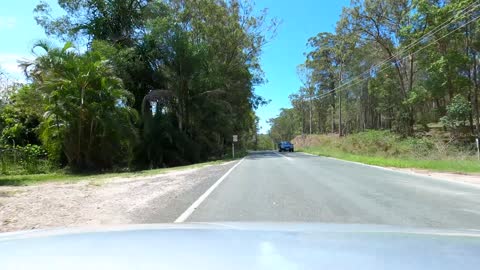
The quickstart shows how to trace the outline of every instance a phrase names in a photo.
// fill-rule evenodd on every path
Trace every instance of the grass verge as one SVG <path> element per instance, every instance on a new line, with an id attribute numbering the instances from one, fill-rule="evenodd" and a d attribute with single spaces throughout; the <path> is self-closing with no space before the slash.
<path id="1" fill-rule="evenodd" d="M 38 174 L 22 175 L 12 175 L 0 176 L 0 186 L 13 186 L 30 185 L 45 182 L 72 182 L 85 180 L 100 181 L 115 177 L 123 177 L 127 178 L 153 175 L 166 173 L 174 171 L 181 170 L 205 167 L 205 166 L 225 163 L 232 159 L 228 159 L 224 160 L 220 160 L 200 163 L 184 166 L 147 170 L 132 172 L 113 173 L 91 174 L 80 175 L 63 173 Z"/>
<path id="2" fill-rule="evenodd" d="M 376 165 L 385 167 L 408 168 L 426 169 L 436 171 L 462 173 L 480 173 L 480 161 L 472 160 L 429 160 L 402 158 L 397 158 L 377 156 L 370 156 L 348 153 L 340 150 L 317 147 L 308 147 L 298 150 L 300 151 L 316 155 L 323 156 L 332 157 L 350 161 L 354 161 L 371 165 Z"/>
<path id="3" fill-rule="evenodd" d="M 472 143 L 465 143 L 448 140 L 441 136 L 427 135 L 429 136 L 402 137 L 392 132 L 384 130 L 370 130 L 368 131 L 351 134 L 345 137 L 340 137 L 333 135 L 315 135 L 299 136 L 292 141 L 298 149 L 312 154 L 331 157 L 373 165 L 388 167 L 425 169 L 430 170 L 437 171 L 461 173 L 480 173 L 480 161 L 477 160 Z"/>

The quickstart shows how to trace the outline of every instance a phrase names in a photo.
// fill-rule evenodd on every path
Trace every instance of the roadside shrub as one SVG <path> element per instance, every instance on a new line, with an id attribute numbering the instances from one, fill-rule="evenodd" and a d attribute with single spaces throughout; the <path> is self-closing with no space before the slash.
<path id="1" fill-rule="evenodd" d="M 447 107 L 447 112 L 445 116 L 440 119 L 442 123 L 447 129 L 451 130 L 454 136 L 459 136 L 459 134 L 462 134 L 462 130 L 465 126 L 466 121 L 471 113 L 471 105 L 469 101 L 465 97 L 461 95 L 456 95 L 451 102 Z"/>
<path id="2" fill-rule="evenodd" d="M 412 156 L 417 158 L 429 156 L 434 148 L 434 142 L 430 139 L 425 137 L 421 138 L 409 137 L 404 139 L 403 139 L 398 142 L 398 148 L 400 149 L 399 154 L 405 156 Z"/>
<path id="3" fill-rule="evenodd" d="M 397 146 L 397 141 L 399 141 L 400 137 L 388 131 L 369 130 L 369 131 L 362 132 L 355 134 L 350 135 L 344 138 L 341 143 L 343 145 L 342 150 L 352 153 L 358 154 L 377 155 L 375 154 L 388 155 L 394 155 L 399 153 L 399 150 Z"/>
<path id="4" fill-rule="evenodd" d="M 53 169 L 47 159 L 47 152 L 41 146 L 29 144 L 25 146 L 5 146 L 0 149 L 0 166 L 2 174 L 26 174 L 45 173 Z"/>
<path id="5" fill-rule="evenodd" d="M 454 141 L 450 142 L 441 137 L 410 137 L 404 138 L 392 132 L 388 131 L 369 130 L 367 131 L 354 134 L 343 137 L 324 135 L 309 135 L 314 138 L 303 139 L 303 141 L 312 143 L 303 145 L 303 148 L 318 148 L 335 152 L 343 152 L 358 155 L 405 159 L 444 160 L 466 160 L 473 159 L 475 151 L 473 144 L 459 144 Z"/>
<path id="6" fill-rule="evenodd" d="M 45 172 L 45 165 L 47 161 L 47 152 L 41 146 L 37 145 L 32 145 L 29 144 L 25 146 L 18 149 L 24 154 L 21 162 L 23 166 L 28 173 L 40 173 Z"/>

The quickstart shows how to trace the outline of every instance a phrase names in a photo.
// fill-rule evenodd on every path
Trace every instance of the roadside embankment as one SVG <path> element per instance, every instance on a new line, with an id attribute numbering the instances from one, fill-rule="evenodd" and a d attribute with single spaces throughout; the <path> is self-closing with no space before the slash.
<path id="1" fill-rule="evenodd" d="M 446 142 L 439 138 L 429 137 L 413 138 L 402 138 L 395 134 L 388 131 L 367 131 L 343 137 L 334 134 L 330 135 L 309 135 L 297 136 L 293 141 L 297 150 L 316 155 L 331 157 L 373 165 L 386 167 L 405 168 L 413 168 L 444 172 L 463 173 L 480 173 L 480 161 L 478 161 L 473 150 L 470 146 L 460 145 L 450 142 Z"/>

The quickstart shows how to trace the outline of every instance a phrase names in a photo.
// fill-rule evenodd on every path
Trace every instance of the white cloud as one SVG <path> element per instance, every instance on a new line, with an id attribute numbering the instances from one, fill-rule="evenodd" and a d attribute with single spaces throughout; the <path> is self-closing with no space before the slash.
<path id="1" fill-rule="evenodd" d="M 14 28 L 17 22 L 16 18 L 12 16 L 0 16 L 0 30 L 3 29 L 10 29 Z"/>
<path id="2" fill-rule="evenodd" d="M 21 68 L 19 66 L 18 60 L 24 60 L 29 58 L 23 55 L 15 54 L 4 54 L 0 53 L 0 70 L 5 71 L 8 75 L 17 80 L 23 80 L 24 78 L 23 72 Z"/>

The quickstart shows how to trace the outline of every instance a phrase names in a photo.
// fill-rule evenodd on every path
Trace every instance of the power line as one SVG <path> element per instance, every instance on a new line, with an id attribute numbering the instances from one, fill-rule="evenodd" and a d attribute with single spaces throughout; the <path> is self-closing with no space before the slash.
<path id="1" fill-rule="evenodd" d="M 429 36 L 431 36 L 446 27 L 450 24 L 468 15 L 474 11 L 480 4 L 480 3 L 476 3 L 476 7 L 473 3 L 456 13 L 458 14 L 465 11 L 467 9 L 471 9 L 465 13 L 461 16 L 456 18 L 455 20 L 451 20 L 440 25 L 431 30 L 426 34 L 421 37 L 417 40 L 399 51 L 397 54 L 393 55 L 387 59 L 378 64 L 372 66 L 366 71 L 361 74 L 356 76 L 345 83 L 317 97 L 322 99 L 322 97 L 346 87 L 347 86 L 351 86 L 352 83 L 360 78 L 364 75 L 370 73 L 372 69 L 381 67 L 386 64 L 393 59 L 398 57 L 409 49 L 416 45 Z M 469 23 L 474 20 L 472 20 L 460 26 L 449 32 L 445 35 L 431 42 L 433 43 L 449 35 L 455 31 Z M 423 47 L 417 51 L 412 53 L 414 54 L 427 47 L 431 45 Z M 377 72 L 385 70 L 384 68 Z M 355 86 L 358 83 L 354 83 Z"/>
<path id="2" fill-rule="evenodd" d="M 480 15 L 459 26 L 441 37 L 434 40 L 428 44 L 414 52 L 411 54 L 415 54 L 429 47 L 439 40 L 444 38 L 450 35 L 454 32 L 468 24 L 479 19 L 480 19 Z M 320 99 L 326 96 L 335 91 L 340 92 L 340 88 L 343 88 L 348 85 L 347 84 L 341 85 L 340 86 L 325 93 L 324 93 L 317 97 L 318 98 Z M 351 80 L 348 84 L 350 84 L 349 86 L 357 85 L 359 83 L 364 81 L 368 79 L 369 78 L 364 78 L 354 83 L 352 82 L 358 79 Z M 379 73 L 383 71 L 389 67 L 390 66 L 386 66 L 378 71 L 378 73 Z M 356 77 L 358 78 L 362 75 L 358 76 Z M 369 70 L 370 71 L 371 67 Z"/>
<path id="3" fill-rule="evenodd" d="M 393 55 L 389 58 L 378 64 L 371 66 L 368 70 L 357 76 L 351 79 L 345 83 L 335 88 L 324 94 L 328 94 L 336 91 L 347 86 L 351 83 L 364 75 L 368 74 L 372 69 L 381 67 L 382 66 L 386 64 L 391 60 L 395 58 L 398 58 L 402 53 L 406 51 L 406 48 L 398 52 L 397 54 Z M 415 42 L 413 43 L 417 44 L 418 43 L 428 35 L 430 35 L 431 34 L 426 34 L 420 38 Z M 473 9 L 469 11 L 457 19 L 460 19 L 465 16 L 472 12 L 474 8 Z M 455 21 L 449 21 L 451 22 L 446 22 L 449 24 Z M 442 29 L 445 27 L 449 25 L 447 25 L 443 27 L 442 28 Z M 435 33 L 439 31 L 440 29 L 436 29 L 439 30 L 435 32 Z M 464 9 L 459 12 L 461 12 L 466 9 Z M 434 30 L 430 31 L 428 32 L 430 33 Z M 410 44 L 408 47 L 413 44 Z M 458 28 L 454 30 L 454 31 L 458 29 Z M 472 3 L 471 5 L 468 6 L 472 6 Z M 410 48 L 413 47 L 412 45 Z M 477 6 L 479 5 L 478 3 Z"/>
<path id="4" fill-rule="evenodd" d="M 475 11 L 476 8 L 480 6 L 480 3 L 476 3 L 474 2 L 472 3 L 461 10 L 457 12 L 456 16 L 452 16 L 452 19 L 444 22 L 441 24 L 435 27 L 421 37 L 404 48 L 403 48 L 396 54 L 399 55 L 413 47 L 419 43 L 423 40 L 437 33 L 441 30 L 448 26 L 451 23 L 455 21 L 454 19 L 458 20 L 472 12 Z M 386 63 L 395 58 L 395 54 L 389 58 L 383 61 L 382 62 L 371 67 L 372 68 L 376 66 L 381 66 Z M 463 13 L 461 17 L 457 17 L 457 16 L 462 13 Z M 465 13 L 464 14 L 463 12 L 468 9 L 470 9 Z"/>

